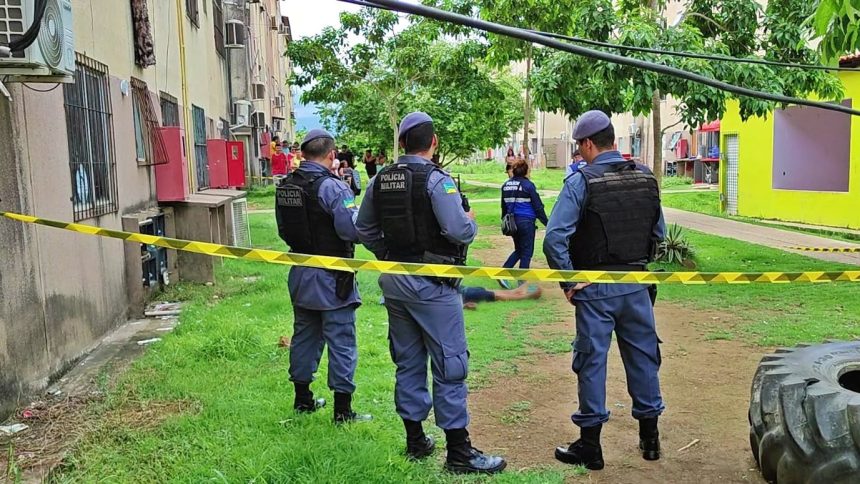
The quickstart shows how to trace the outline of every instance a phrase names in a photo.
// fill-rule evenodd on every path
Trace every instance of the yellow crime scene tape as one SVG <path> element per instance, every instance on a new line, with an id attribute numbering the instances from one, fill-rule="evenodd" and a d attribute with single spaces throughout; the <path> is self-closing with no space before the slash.
<path id="1" fill-rule="evenodd" d="M 246 248 L 127 232 L 74 223 L 57 221 L 9 212 L 0 211 L 1 216 L 21 222 L 46 226 L 84 234 L 111 238 L 219 257 L 351 272 L 364 270 L 388 274 L 429 276 L 450 278 L 479 277 L 494 279 L 510 279 L 540 282 L 573 282 L 701 285 L 706 284 L 796 283 L 860 282 L 860 271 L 808 272 L 644 272 L 572 271 L 545 269 L 514 269 L 377 261 L 289 253 L 271 250 Z"/>
<path id="2" fill-rule="evenodd" d="M 839 253 L 860 253 L 860 247 L 788 247 L 793 250 L 812 252 L 816 252 Z"/>

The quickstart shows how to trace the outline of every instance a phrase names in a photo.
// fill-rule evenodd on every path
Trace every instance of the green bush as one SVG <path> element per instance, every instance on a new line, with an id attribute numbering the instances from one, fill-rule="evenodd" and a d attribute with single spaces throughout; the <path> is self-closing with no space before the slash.
<path id="1" fill-rule="evenodd" d="M 682 228 L 678 224 L 673 224 L 668 227 L 666 236 L 662 242 L 658 245 L 656 258 L 658 262 L 670 264 L 680 264 L 690 268 L 694 268 L 695 264 L 693 260 L 693 250 Z"/>

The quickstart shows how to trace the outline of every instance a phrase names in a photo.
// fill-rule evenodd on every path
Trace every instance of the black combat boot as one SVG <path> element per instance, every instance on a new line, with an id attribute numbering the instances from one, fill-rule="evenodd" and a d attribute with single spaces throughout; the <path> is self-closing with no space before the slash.
<path id="1" fill-rule="evenodd" d="M 501 472 L 506 466 L 506 462 L 502 457 L 487 455 L 472 446 L 467 429 L 445 430 L 448 452 L 445 467 L 449 472 L 460 474 L 474 473 L 491 474 Z"/>
<path id="2" fill-rule="evenodd" d="M 324 398 L 314 399 L 314 396 L 310 389 L 310 383 L 304 383 L 294 382 L 295 392 L 294 409 L 300 413 L 311 413 L 327 405 Z"/>
<path id="3" fill-rule="evenodd" d="M 600 436 L 602 425 L 598 425 L 593 427 L 581 428 L 581 435 L 580 439 L 574 442 L 567 447 L 561 446 L 555 449 L 555 458 L 560 461 L 568 464 L 577 465 L 581 465 L 591 470 L 600 470 L 604 468 L 604 463 L 600 441 Z"/>
<path id="4" fill-rule="evenodd" d="M 352 394 L 335 392 L 334 397 L 334 420 L 336 424 L 340 424 L 354 422 L 363 422 L 372 420 L 372 415 L 358 414 L 353 411 L 351 406 Z"/>
<path id="5" fill-rule="evenodd" d="M 418 460 L 431 456 L 435 449 L 435 442 L 433 438 L 425 434 L 423 430 L 423 426 L 421 422 L 404 419 L 404 425 L 406 430 L 407 440 L 406 454 L 410 459 Z"/>
<path id="6" fill-rule="evenodd" d="M 640 442 L 639 446 L 642 453 L 643 459 L 650 461 L 655 461 L 660 459 L 661 454 L 658 427 L 658 417 L 653 417 L 639 420 L 639 430 Z"/>

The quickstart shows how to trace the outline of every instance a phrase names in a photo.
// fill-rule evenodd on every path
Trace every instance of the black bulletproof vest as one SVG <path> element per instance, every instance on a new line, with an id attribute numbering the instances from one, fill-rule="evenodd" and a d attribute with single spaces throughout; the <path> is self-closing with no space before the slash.
<path id="1" fill-rule="evenodd" d="M 444 237 L 433 210 L 427 187 L 430 174 L 434 171 L 442 171 L 430 164 L 412 163 L 403 163 L 386 167 L 376 175 L 373 190 L 374 204 L 377 218 L 381 223 L 388 252 L 386 259 L 405 262 L 422 261 L 426 253 L 453 258 L 457 264 L 465 264 L 465 246 L 454 244 Z"/>
<path id="2" fill-rule="evenodd" d="M 586 200 L 577 229 L 570 241 L 570 255 L 574 268 L 582 270 L 594 269 L 611 270 L 625 270 L 628 265 L 643 266 L 653 259 L 656 241 L 653 235 L 653 229 L 660 217 L 660 195 L 656 179 L 647 168 L 627 161 L 611 164 L 589 165 L 581 169 L 587 183 Z"/>
<path id="3" fill-rule="evenodd" d="M 352 258 L 354 254 L 354 244 L 340 239 L 335 230 L 333 217 L 323 210 L 319 198 L 319 191 L 322 184 L 326 179 L 338 177 L 326 172 L 310 172 L 299 169 L 290 174 L 280 182 L 276 190 L 276 218 L 280 237 L 288 244 L 292 252 L 307 254 Z"/>

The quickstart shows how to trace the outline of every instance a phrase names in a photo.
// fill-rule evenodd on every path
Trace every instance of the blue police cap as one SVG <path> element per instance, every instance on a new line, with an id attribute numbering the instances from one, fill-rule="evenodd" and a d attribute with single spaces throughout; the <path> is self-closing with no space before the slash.
<path id="1" fill-rule="evenodd" d="M 577 119 L 572 137 L 575 140 L 582 140 L 588 138 L 610 126 L 611 122 L 610 118 L 603 112 L 598 110 L 593 110 L 585 113 Z"/>
<path id="2" fill-rule="evenodd" d="M 402 138 L 410 130 L 420 125 L 433 122 L 432 118 L 427 114 L 423 112 L 413 112 L 405 116 L 401 122 L 399 128 L 398 138 Z"/>
<path id="3" fill-rule="evenodd" d="M 334 136 L 327 131 L 319 128 L 316 128 L 309 131 L 305 137 L 301 144 L 302 150 L 306 144 L 314 140 L 322 138 L 328 138 L 334 140 Z"/>

